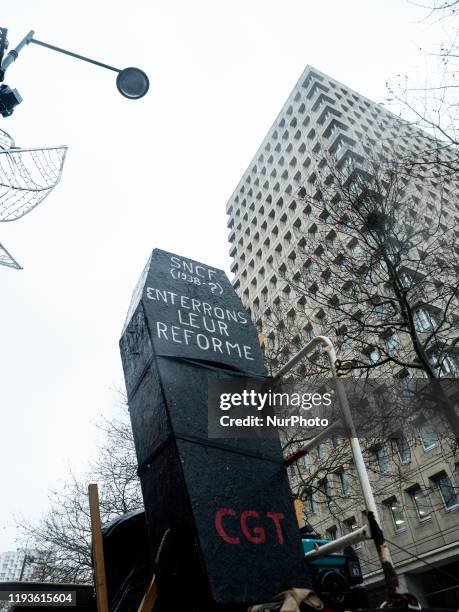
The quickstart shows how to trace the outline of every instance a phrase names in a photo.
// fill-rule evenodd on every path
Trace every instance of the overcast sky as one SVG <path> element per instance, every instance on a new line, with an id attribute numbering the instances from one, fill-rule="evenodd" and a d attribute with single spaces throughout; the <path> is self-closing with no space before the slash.
<path id="1" fill-rule="evenodd" d="M 32 28 L 37 38 L 120 67 L 138 65 L 150 75 L 150 93 L 141 101 L 127 101 L 116 92 L 114 74 L 36 46 L 27 46 L 7 74 L 6 83 L 19 89 L 24 101 L 9 119 L 0 119 L 0 125 L 21 147 L 64 144 L 70 146 L 61 183 L 37 209 L 18 222 L 0 224 L 0 240 L 25 268 L 22 272 L 0 267 L 1 317 L 0 346 L 0 552 L 15 547 L 14 517 L 36 518 L 47 509 L 47 491 L 60 485 L 70 465 L 78 472 L 94 452 L 98 440 L 93 425 L 99 414 L 110 415 L 118 399 L 116 389 L 123 386 L 118 341 L 133 288 L 152 248 L 159 247 L 217 267 L 229 268 L 225 204 L 305 65 L 311 64 L 373 100 L 385 101 L 385 81 L 398 73 L 423 71 L 423 59 L 418 47 L 436 44 L 441 39 L 441 24 L 433 25 L 420 21 L 426 12 L 404 0 L 201 0 L 65 0 L 16 0 L 2 3 L 0 26 L 8 28 L 11 48 Z"/>

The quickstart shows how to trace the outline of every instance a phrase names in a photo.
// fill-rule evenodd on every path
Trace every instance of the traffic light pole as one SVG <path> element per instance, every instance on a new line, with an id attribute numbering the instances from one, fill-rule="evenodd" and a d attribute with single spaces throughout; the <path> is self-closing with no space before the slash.
<path id="1" fill-rule="evenodd" d="M 147 92 L 149 88 L 149 81 L 147 75 L 140 68 L 128 67 L 123 69 L 117 68 L 107 64 L 48 43 L 35 39 L 33 30 L 29 31 L 27 35 L 22 39 L 16 47 L 9 52 L 2 61 L 1 58 L 3 51 L 6 46 L 6 36 L 7 30 L 0 27 L 2 52 L 0 54 L 0 80 L 3 80 L 6 71 L 12 63 L 14 63 L 18 57 L 20 51 L 27 45 L 32 44 L 44 47 L 57 52 L 92 64 L 97 66 L 117 73 L 116 85 L 119 92 L 125 97 L 132 99 L 138 99 L 144 96 Z"/>
<path id="2" fill-rule="evenodd" d="M 309 357 L 313 350 L 320 346 L 327 355 L 330 369 L 335 385 L 345 425 L 349 434 L 349 441 L 366 508 L 371 535 L 374 542 L 383 572 L 389 596 L 400 593 L 400 587 L 390 552 L 384 538 L 380 516 L 377 508 L 359 440 L 357 434 L 346 393 L 341 380 L 338 378 L 335 365 L 337 360 L 336 354 L 333 344 L 327 336 L 317 336 L 303 348 L 275 375 L 274 379 L 279 379 L 303 359 Z M 323 432 L 308 443 L 308 447 L 312 446 L 325 436 Z M 296 461 L 301 455 L 302 449 L 294 455 Z M 292 457 L 286 460 L 287 465 L 292 463 Z M 331 433 L 330 428 L 324 431 Z"/>
<path id="3" fill-rule="evenodd" d="M 1 64 L 1 69 L 3 74 L 9 66 L 16 60 L 21 50 L 33 40 L 34 31 L 30 31 L 20 42 L 15 48 L 11 50 L 3 60 Z"/>

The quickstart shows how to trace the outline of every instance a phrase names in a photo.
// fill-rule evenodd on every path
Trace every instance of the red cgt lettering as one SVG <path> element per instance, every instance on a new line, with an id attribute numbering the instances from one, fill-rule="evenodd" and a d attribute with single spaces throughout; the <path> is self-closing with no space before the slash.
<path id="1" fill-rule="evenodd" d="M 284 540 L 281 526 L 280 521 L 284 519 L 285 518 L 283 514 L 281 513 L 272 512 L 268 512 L 266 516 L 273 520 L 274 523 L 279 544 L 284 544 Z"/>
<path id="2" fill-rule="evenodd" d="M 263 527 L 253 527 L 253 533 L 250 532 L 247 525 L 247 519 L 250 517 L 259 518 L 259 513 L 253 510 L 247 510 L 242 512 L 240 521 L 242 533 L 243 533 L 247 540 L 255 544 L 259 544 L 266 541 L 266 533 Z"/>
<path id="3" fill-rule="evenodd" d="M 281 522 L 285 517 L 284 513 L 274 512 L 267 512 L 264 517 L 265 527 L 260 525 L 263 519 L 258 511 L 252 510 L 246 510 L 240 513 L 239 521 L 235 520 L 226 522 L 226 526 L 222 525 L 224 517 L 237 517 L 238 513 L 235 509 L 229 508 L 221 508 L 216 512 L 214 521 L 216 530 L 219 536 L 226 542 L 230 544 L 240 544 L 241 540 L 240 536 L 236 534 L 239 529 L 246 540 L 254 544 L 266 543 L 267 533 L 266 519 L 270 519 L 274 524 L 274 529 L 276 536 L 277 542 L 282 545 L 284 544 L 284 539 Z M 228 529 L 231 524 L 231 533 L 228 533 Z M 254 525 L 254 520 L 259 524 Z"/>
<path id="4" fill-rule="evenodd" d="M 240 544 L 240 537 L 232 537 L 226 533 L 224 529 L 222 524 L 222 520 L 225 515 L 234 516 L 237 514 L 235 510 L 228 508 L 222 508 L 217 511 L 215 518 L 215 526 L 218 533 L 221 538 L 225 541 L 230 544 Z"/>

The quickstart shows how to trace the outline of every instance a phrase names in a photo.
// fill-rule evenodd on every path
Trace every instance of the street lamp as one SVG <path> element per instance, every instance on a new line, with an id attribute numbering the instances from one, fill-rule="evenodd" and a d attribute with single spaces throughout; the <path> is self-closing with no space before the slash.
<path id="1" fill-rule="evenodd" d="M 279 380 L 304 358 L 308 358 L 315 349 L 320 346 L 327 355 L 331 374 L 335 384 L 344 423 L 348 432 L 348 439 L 351 449 L 365 504 L 367 511 L 371 535 L 375 545 L 390 597 L 400 592 L 400 587 L 391 556 L 383 535 L 382 525 L 369 478 L 346 393 L 341 381 L 338 376 L 337 365 L 344 366 L 337 358 L 334 346 L 330 339 L 325 336 L 316 336 L 305 346 L 296 353 L 281 369 L 273 378 Z M 284 465 L 288 466 L 295 462 L 306 453 L 308 449 L 332 433 L 336 426 L 332 425 L 323 431 L 284 461 Z M 364 539 L 367 530 L 360 529 L 357 537 Z M 331 552 L 329 547 L 325 552 Z"/>
<path id="2" fill-rule="evenodd" d="M 35 208 L 52 190 L 60 180 L 67 147 L 46 147 L 38 149 L 23 149 L 16 146 L 12 138 L 4 131 L 0 129 L 0 222 L 8 222 L 17 220 Z M 149 81 L 147 76 L 140 68 L 132 67 L 120 69 L 101 62 L 33 38 L 35 31 L 31 31 L 5 56 L 8 47 L 7 28 L 0 28 L 0 116 L 9 117 L 22 99 L 18 91 L 3 83 L 6 72 L 10 65 L 16 61 L 20 52 L 26 45 L 35 44 L 112 71 L 117 73 L 116 86 L 121 95 L 132 100 L 142 98 L 149 90 Z M 18 269 L 23 269 L 4 246 L 0 244 L 0 265 Z"/>
<path id="3" fill-rule="evenodd" d="M 0 81 L 3 81 L 5 73 L 8 68 L 17 58 L 20 52 L 26 45 L 35 44 L 112 71 L 117 73 L 116 84 L 118 91 L 125 97 L 129 99 L 137 99 L 141 98 L 148 92 L 149 86 L 149 80 L 145 72 L 135 67 L 129 67 L 121 69 L 112 66 L 76 53 L 70 51 L 33 38 L 34 34 L 33 30 L 28 33 L 20 42 L 17 46 L 8 53 L 3 60 L 4 53 L 8 46 L 6 28 L 0 28 Z M 11 115 L 16 105 L 20 103 L 22 99 L 17 90 L 11 88 L 4 84 L 0 86 L 0 114 L 5 117 Z"/>

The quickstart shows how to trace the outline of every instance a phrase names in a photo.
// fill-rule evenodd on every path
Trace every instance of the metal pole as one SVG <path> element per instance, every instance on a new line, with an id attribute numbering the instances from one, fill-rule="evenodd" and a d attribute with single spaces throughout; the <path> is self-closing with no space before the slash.
<path id="1" fill-rule="evenodd" d="M 4 59 L 1 65 L 1 69 L 4 73 L 8 67 L 17 59 L 18 55 L 22 48 L 30 43 L 34 34 L 34 30 L 31 30 L 14 49 L 10 51 Z"/>
<path id="2" fill-rule="evenodd" d="M 346 394 L 341 382 L 336 373 L 335 364 L 337 358 L 333 344 L 327 336 L 317 336 L 302 349 L 273 377 L 278 379 L 295 365 L 304 357 L 308 355 L 314 347 L 320 344 L 328 356 L 330 368 L 335 384 L 345 424 L 349 432 L 349 441 L 367 512 L 371 535 L 374 542 L 384 575 L 386 584 L 390 595 L 401 591 L 389 549 L 384 539 L 379 514 L 373 494 L 371 485 L 353 420 Z"/>
<path id="3" fill-rule="evenodd" d="M 323 430 L 313 438 L 308 441 L 301 447 L 290 455 L 285 458 L 283 463 L 285 467 L 287 467 L 294 463 L 307 454 L 309 450 L 315 447 L 325 438 L 329 438 L 332 433 L 336 430 L 341 431 L 342 425 L 340 421 L 336 421 L 330 425 L 330 426 Z"/>
<path id="4" fill-rule="evenodd" d="M 26 564 L 29 559 L 27 553 L 26 554 L 25 552 L 23 561 L 19 578 L 19 582 L 21 582 L 23 578 Z"/>
<path id="5" fill-rule="evenodd" d="M 67 50 L 61 48 L 39 40 L 31 38 L 29 42 L 58 52 L 87 62 L 119 73 L 122 70 L 117 68 L 87 57 Z"/>
<path id="6" fill-rule="evenodd" d="M 310 353 L 312 349 L 319 345 L 324 346 L 324 342 L 332 343 L 327 337 L 323 336 L 318 336 L 313 339 L 295 355 L 284 365 L 274 377 L 275 380 L 280 378 L 300 361 Z"/>
<path id="7" fill-rule="evenodd" d="M 33 30 L 28 33 L 16 47 L 7 54 L 1 65 L 1 69 L 4 73 L 8 67 L 17 59 L 19 53 L 23 47 L 31 43 L 35 44 L 84 61 L 115 72 L 120 73 L 122 70 L 112 66 L 73 52 L 64 49 L 39 40 L 33 38 L 34 32 Z"/>
<path id="8" fill-rule="evenodd" d="M 351 448 L 354 462 L 360 483 L 367 512 L 371 533 L 377 552 L 385 578 L 386 583 L 390 595 L 394 593 L 400 593 L 400 588 L 399 583 L 389 549 L 384 538 L 381 521 L 373 493 L 360 444 L 356 431 L 347 397 L 341 381 L 337 376 L 335 367 L 336 357 L 336 353 L 331 340 L 327 338 L 325 344 L 324 352 L 327 352 L 331 371 L 334 379 L 344 418 L 345 423 L 349 430 L 349 441 Z"/>
<path id="9" fill-rule="evenodd" d="M 336 552 L 354 544 L 358 543 L 364 540 L 371 539 L 370 530 L 368 526 L 364 526 L 352 531 L 352 532 L 318 547 L 314 550 L 304 554 L 305 561 L 310 561 Z"/>

